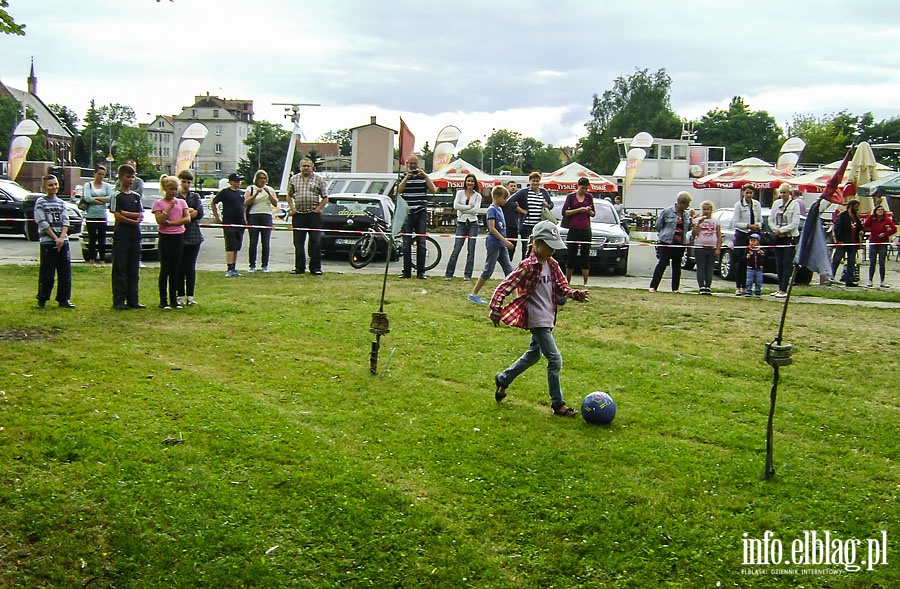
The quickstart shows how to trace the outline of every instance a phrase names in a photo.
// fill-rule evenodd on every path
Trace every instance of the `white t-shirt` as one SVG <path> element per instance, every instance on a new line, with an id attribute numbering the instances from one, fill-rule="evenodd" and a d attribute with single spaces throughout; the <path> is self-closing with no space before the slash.
<path id="1" fill-rule="evenodd" d="M 555 317 L 554 308 L 552 275 L 549 263 L 543 263 L 541 274 L 538 284 L 527 302 L 528 318 L 528 328 L 543 327 L 554 327 L 554 323 Z"/>

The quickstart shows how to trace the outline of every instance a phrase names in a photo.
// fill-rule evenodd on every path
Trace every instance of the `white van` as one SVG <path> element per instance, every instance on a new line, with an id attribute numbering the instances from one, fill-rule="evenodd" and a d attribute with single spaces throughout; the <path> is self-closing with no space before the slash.
<path id="1" fill-rule="evenodd" d="M 338 172 L 322 172 L 318 173 L 325 181 L 328 194 L 350 193 L 359 194 L 376 194 L 390 196 L 398 181 L 399 175 L 392 173 L 360 173 Z"/>

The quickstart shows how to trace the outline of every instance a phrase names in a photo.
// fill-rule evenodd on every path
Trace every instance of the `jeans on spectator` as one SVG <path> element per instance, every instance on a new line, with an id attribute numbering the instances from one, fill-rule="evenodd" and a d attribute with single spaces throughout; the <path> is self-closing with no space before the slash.
<path id="1" fill-rule="evenodd" d="M 445 274 L 445 278 L 451 278 L 454 274 L 458 258 L 464 243 L 467 244 L 467 254 L 464 275 L 465 280 L 471 279 L 474 266 L 477 237 L 479 234 L 479 226 L 478 221 L 460 222 L 458 221 L 456 226 L 454 247 L 447 266 Z"/>
<path id="2" fill-rule="evenodd" d="M 54 280 L 57 280 L 57 292 L 56 301 L 61 302 L 68 301 L 71 297 L 72 282 L 71 277 L 71 266 L 69 242 L 65 241 L 63 247 L 57 250 L 55 243 L 40 243 L 39 288 L 37 296 L 38 301 L 46 301 L 50 299 L 53 290 Z"/>
<path id="3" fill-rule="evenodd" d="M 403 276 L 411 276 L 412 272 L 412 247 L 413 233 L 416 237 L 417 248 L 416 271 L 418 276 L 425 276 L 426 254 L 426 247 L 424 234 L 427 232 L 427 211 L 423 208 L 414 212 L 410 212 L 402 227 L 404 251 L 403 252 Z"/>
<path id="4" fill-rule="evenodd" d="M 297 273 L 305 273 L 307 264 L 306 247 L 308 238 L 309 270 L 313 272 L 321 271 L 321 235 L 322 221 L 321 214 L 313 212 L 303 213 L 298 212 L 292 216 L 293 238 L 293 243 L 295 250 L 295 261 L 294 268 Z"/>
<path id="5" fill-rule="evenodd" d="M 256 213 L 248 215 L 249 249 L 249 268 L 256 268 L 257 252 L 261 241 L 262 250 L 261 261 L 261 267 L 267 268 L 270 256 L 270 244 L 273 222 L 273 215 L 266 213 Z"/>
<path id="6" fill-rule="evenodd" d="M 716 257 L 716 249 L 707 247 L 696 247 L 694 250 L 697 280 L 699 288 L 711 288 L 713 277 L 714 264 Z"/>
<path id="7" fill-rule="evenodd" d="M 684 246 L 660 243 L 658 249 L 658 261 L 654 270 L 650 285 L 653 290 L 658 288 L 667 267 L 671 264 L 672 274 L 672 291 L 679 291 L 681 272 L 681 262 L 684 251 Z"/>

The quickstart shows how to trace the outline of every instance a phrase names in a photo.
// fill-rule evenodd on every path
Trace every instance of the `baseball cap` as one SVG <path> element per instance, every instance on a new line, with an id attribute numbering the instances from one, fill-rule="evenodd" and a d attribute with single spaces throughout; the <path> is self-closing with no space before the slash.
<path id="1" fill-rule="evenodd" d="M 760 235 L 757 233 L 752 233 L 749 237 L 752 239 L 756 239 L 758 240 L 760 239 Z"/>
<path id="2" fill-rule="evenodd" d="M 545 220 L 536 224 L 533 228 L 531 235 L 533 240 L 541 240 L 554 250 L 561 250 L 566 249 L 566 243 L 561 239 L 558 227 L 550 221 Z"/>
<path id="3" fill-rule="evenodd" d="M 229 182 L 230 181 L 242 181 L 243 177 L 240 174 L 236 173 L 231 173 L 228 177 Z"/>

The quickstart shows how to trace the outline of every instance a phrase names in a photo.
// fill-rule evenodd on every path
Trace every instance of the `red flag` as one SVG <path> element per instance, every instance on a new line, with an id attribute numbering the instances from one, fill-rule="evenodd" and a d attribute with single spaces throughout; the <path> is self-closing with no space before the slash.
<path id="1" fill-rule="evenodd" d="M 837 171 L 832 176 L 828 181 L 822 193 L 822 198 L 836 204 L 840 205 L 844 205 L 844 198 L 843 193 L 838 187 L 843 177 L 851 157 L 852 148 L 849 149 Z"/>
<path id="2" fill-rule="evenodd" d="M 400 120 L 399 155 L 399 163 L 402 167 L 413 153 L 415 138 L 401 117 Z"/>

